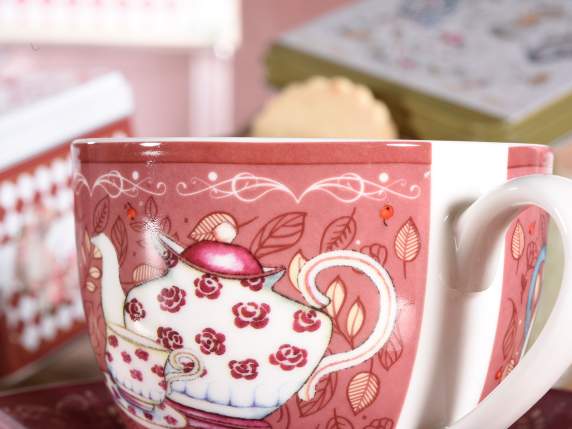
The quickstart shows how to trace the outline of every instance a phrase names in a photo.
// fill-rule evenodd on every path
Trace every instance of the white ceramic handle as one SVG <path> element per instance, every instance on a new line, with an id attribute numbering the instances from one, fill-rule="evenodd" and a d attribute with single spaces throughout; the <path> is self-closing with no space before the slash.
<path id="1" fill-rule="evenodd" d="M 572 181 L 556 176 L 532 175 L 512 180 L 479 199 L 466 210 L 459 219 L 456 232 L 458 265 L 456 284 L 464 291 L 473 292 L 485 289 L 490 283 L 496 261 L 491 252 L 497 240 L 504 240 L 506 230 L 511 221 L 527 206 L 536 205 L 547 211 L 561 232 L 565 257 L 572 254 Z M 449 427 L 453 429 L 472 429 L 476 428 L 503 429 L 508 427 L 522 415 L 549 390 L 572 361 L 572 271 L 568 261 L 564 267 L 562 287 L 552 312 L 542 332 L 534 344 L 515 368 L 499 386 L 495 389 L 472 411 Z"/>
<path id="2" fill-rule="evenodd" d="M 314 397 L 316 386 L 321 378 L 333 372 L 348 368 L 359 364 L 370 358 L 381 349 L 388 339 L 394 327 L 397 311 L 397 301 L 392 281 L 385 269 L 374 259 L 362 253 L 348 250 L 340 250 L 323 253 L 306 262 L 302 267 L 298 276 L 298 284 L 307 302 L 315 308 L 322 308 L 329 304 L 330 300 L 326 295 L 319 291 L 316 285 L 316 277 L 322 271 L 329 268 L 342 267 L 351 267 L 364 273 L 375 286 L 379 294 L 379 312 L 377 321 L 370 335 L 364 342 L 354 349 L 348 351 L 327 356 L 322 360 L 298 393 L 301 400 L 309 400 Z"/>

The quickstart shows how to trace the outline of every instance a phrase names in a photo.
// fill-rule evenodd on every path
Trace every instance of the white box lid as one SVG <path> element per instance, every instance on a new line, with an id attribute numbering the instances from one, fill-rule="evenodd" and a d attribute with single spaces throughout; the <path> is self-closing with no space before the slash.
<path id="1" fill-rule="evenodd" d="M 0 157 L 0 171 L 32 156 L 117 121 L 128 117 L 132 114 L 134 105 L 132 92 L 125 78 L 119 72 L 110 72 L 91 76 L 57 72 L 43 72 L 39 74 L 31 74 L 14 78 L 0 77 L 0 143 L 2 147 L 2 157 Z"/>

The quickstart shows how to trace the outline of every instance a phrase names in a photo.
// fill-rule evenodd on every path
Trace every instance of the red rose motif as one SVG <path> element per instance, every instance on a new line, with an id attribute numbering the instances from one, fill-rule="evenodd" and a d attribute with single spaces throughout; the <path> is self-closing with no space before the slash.
<path id="1" fill-rule="evenodd" d="M 248 288 L 253 291 L 257 291 L 261 290 L 264 284 L 264 278 L 260 277 L 256 278 L 241 279 L 241 285 Z"/>
<path id="2" fill-rule="evenodd" d="M 271 309 L 269 305 L 264 303 L 260 304 L 250 302 L 248 303 L 237 303 L 232 307 L 232 311 L 235 317 L 235 325 L 240 328 L 244 328 L 248 326 L 251 326 L 256 329 L 264 328 L 269 322 L 268 314 L 270 313 Z"/>
<path id="3" fill-rule="evenodd" d="M 162 366 L 155 364 L 151 369 L 151 371 L 157 375 L 157 376 L 162 377 L 164 376 L 164 369 Z"/>
<path id="4" fill-rule="evenodd" d="M 131 405 L 128 406 L 128 411 L 133 414 L 136 414 L 136 412 L 135 408 Z"/>
<path id="5" fill-rule="evenodd" d="M 173 426 L 177 424 L 177 420 L 173 417 L 169 415 L 168 415 L 164 417 L 164 418 L 168 425 L 173 425 Z"/>
<path id="6" fill-rule="evenodd" d="M 167 389 L 167 381 L 165 380 L 161 380 L 158 384 L 162 389 L 166 391 Z"/>
<path id="7" fill-rule="evenodd" d="M 122 351 L 121 354 L 123 361 L 127 363 L 130 363 L 132 359 L 131 358 L 131 357 L 128 352 Z"/>
<path id="8" fill-rule="evenodd" d="M 255 379 L 258 375 L 258 369 L 259 365 L 257 361 L 253 359 L 244 359 L 246 360 L 238 361 L 234 360 L 230 361 L 228 365 L 230 369 L 232 377 L 238 379 L 243 379 L 250 380 Z"/>
<path id="9" fill-rule="evenodd" d="M 144 412 L 144 414 L 145 418 L 151 421 L 153 420 L 153 416 L 152 414 L 148 412 Z"/>
<path id="10" fill-rule="evenodd" d="M 115 347 L 117 347 L 118 343 L 118 340 L 116 336 L 114 335 L 110 335 L 108 338 L 108 342 L 110 346 Z"/>
<path id="11" fill-rule="evenodd" d="M 146 312 L 141 303 L 135 298 L 134 298 L 129 301 L 125 303 L 124 309 L 129 315 L 132 321 L 137 321 L 142 319 L 146 316 Z"/>
<path id="12" fill-rule="evenodd" d="M 176 286 L 170 286 L 172 287 L 162 289 L 160 294 L 157 296 L 158 302 L 159 300 L 161 310 L 167 311 L 173 313 L 178 312 L 186 303 L 186 292 Z"/>
<path id="13" fill-rule="evenodd" d="M 178 258 L 176 254 L 170 251 L 166 251 L 162 256 L 163 259 L 168 268 L 172 268 L 177 265 L 178 261 Z"/>
<path id="14" fill-rule="evenodd" d="M 147 361 L 149 356 L 149 353 L 146 351 L 142 349 L 136 349 L 135 354 L 138 358 L 144 361 Z"/>
<path id="15" fill-rule="evenodd" d="M 131 377 L 136 380 L 141 381 L 143 380 L 143 376 L 140 370 L 135 369 L 131 369 L 130 372 Z"/>
<path id="16" fill-rule="evenodd" d="M 181 335 L 175 330 L 169 327 L 159 327 L 157 330 L 157 335 L 158 337 L 157 342 L 162 345 L 166 348 L 171 350 L 176 349 L 181 349 L 183 346 L 183 339 Z"/>
<path id="17" fill-rule="evenodd" d="M 287 344 L 282 344 L 277 352 L 269 356 L 269 360 L 272 365 L 278 365 L 283 371 L 290 371 L 297 367 L 302 367 L 306 365 L 307 361 L 307 350 Z"/>
<path id="18" fill-rule="evenodd" d="M 182 362 L 183 372 L 184 373 L 189 373 L 193 371 L 195 367 L 195 362 L 193 361 Z"/>
<path id="19" fill-rule="evenodd" d="M 209 299 L 215 299 L 220 296 L 220 292 L 223 286 L 217 277 L 211 274 L 206 273 L 202 275 L 200 279 L 198 278 L 194 279 L 195 292 L 196 296 L 200 298 L 205 297 Z"/>
<path id="20" fill-rule="evenodd" d="M 214 329 L 210 328 L 205 328 L 201 333 L 196 335 L 195 338 L 196 343 L 200 345 L 201 352 L 208 355 L 212 353 L 218 355 L 222 355 L 226 352 L 225 339 L 225 335 L 221 333 L 217 333 Z"/>
<path id="21" fill-rule="evenodd" d="M 312 332 L 318 330 L 322 322 L 317 318 L 317 312 L 314 310 L 305 311 L 303 310 L 299 310 L 294 313 L 293 329 L 298 333 L 307 332 Z"/>

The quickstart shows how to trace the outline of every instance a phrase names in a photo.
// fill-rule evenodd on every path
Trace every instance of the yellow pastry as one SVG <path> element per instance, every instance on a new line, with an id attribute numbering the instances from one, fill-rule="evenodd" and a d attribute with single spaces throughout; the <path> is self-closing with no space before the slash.
<path id="1" fill-rule="evenodd" d="M 387 106 L 383 102 L 376 100 L 369 89 L 365 86 L 356 84 L 345 78 L 338 77 L 334 78 L 314 77 L 304 82 L 291 84 L 266 104 L 255 120 L 252 129 L 252 135 L 259 137 L 292 137 L 392 139 L 397 137 L 396 129 Z"/>

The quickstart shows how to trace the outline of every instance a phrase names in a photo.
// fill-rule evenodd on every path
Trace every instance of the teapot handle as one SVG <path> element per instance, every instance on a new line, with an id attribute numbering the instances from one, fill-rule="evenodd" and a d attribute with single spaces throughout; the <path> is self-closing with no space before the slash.
<path id="1" fill-rule="evenodd" d="M 193 353 L 188 350 L 182 349 L 178 349 L 170 352 L 168 357 L 168 361 L 171 368 L 168 369 L 165 375 L 165 380 L 168 384 L 178 381 L 191 381 L 200 377 L 203 373 L 204 368 L 199 358 Z"/>
<path id="2" fill-rule="evenodd" d="M 397 301 L 392 281 L 386 270 L 374 259 L 362 253 L 349 250 L 338 250 L 321 254 L 307 261 L 302 267 L 298 275 L 298 284 L 305 299 L 313 308 L 322 308 L 328 305 L 331 300 L 317 289 L 316 282 L 316 277 L 322 270 L 338 267 L 351 267 L 364 273 L 376 287 L 379 295 L 379 313 L 377 321 L 369 337 L 360 345 L 354 349 L 324 357 L 297 394 L 301 400 L 309 400 L 314 397 L 316 386 L 321 378 L 331 373 L 357 365 L 369 359 L 382 348 L 389 338 L 394 328 L 397 311 Z"/>

